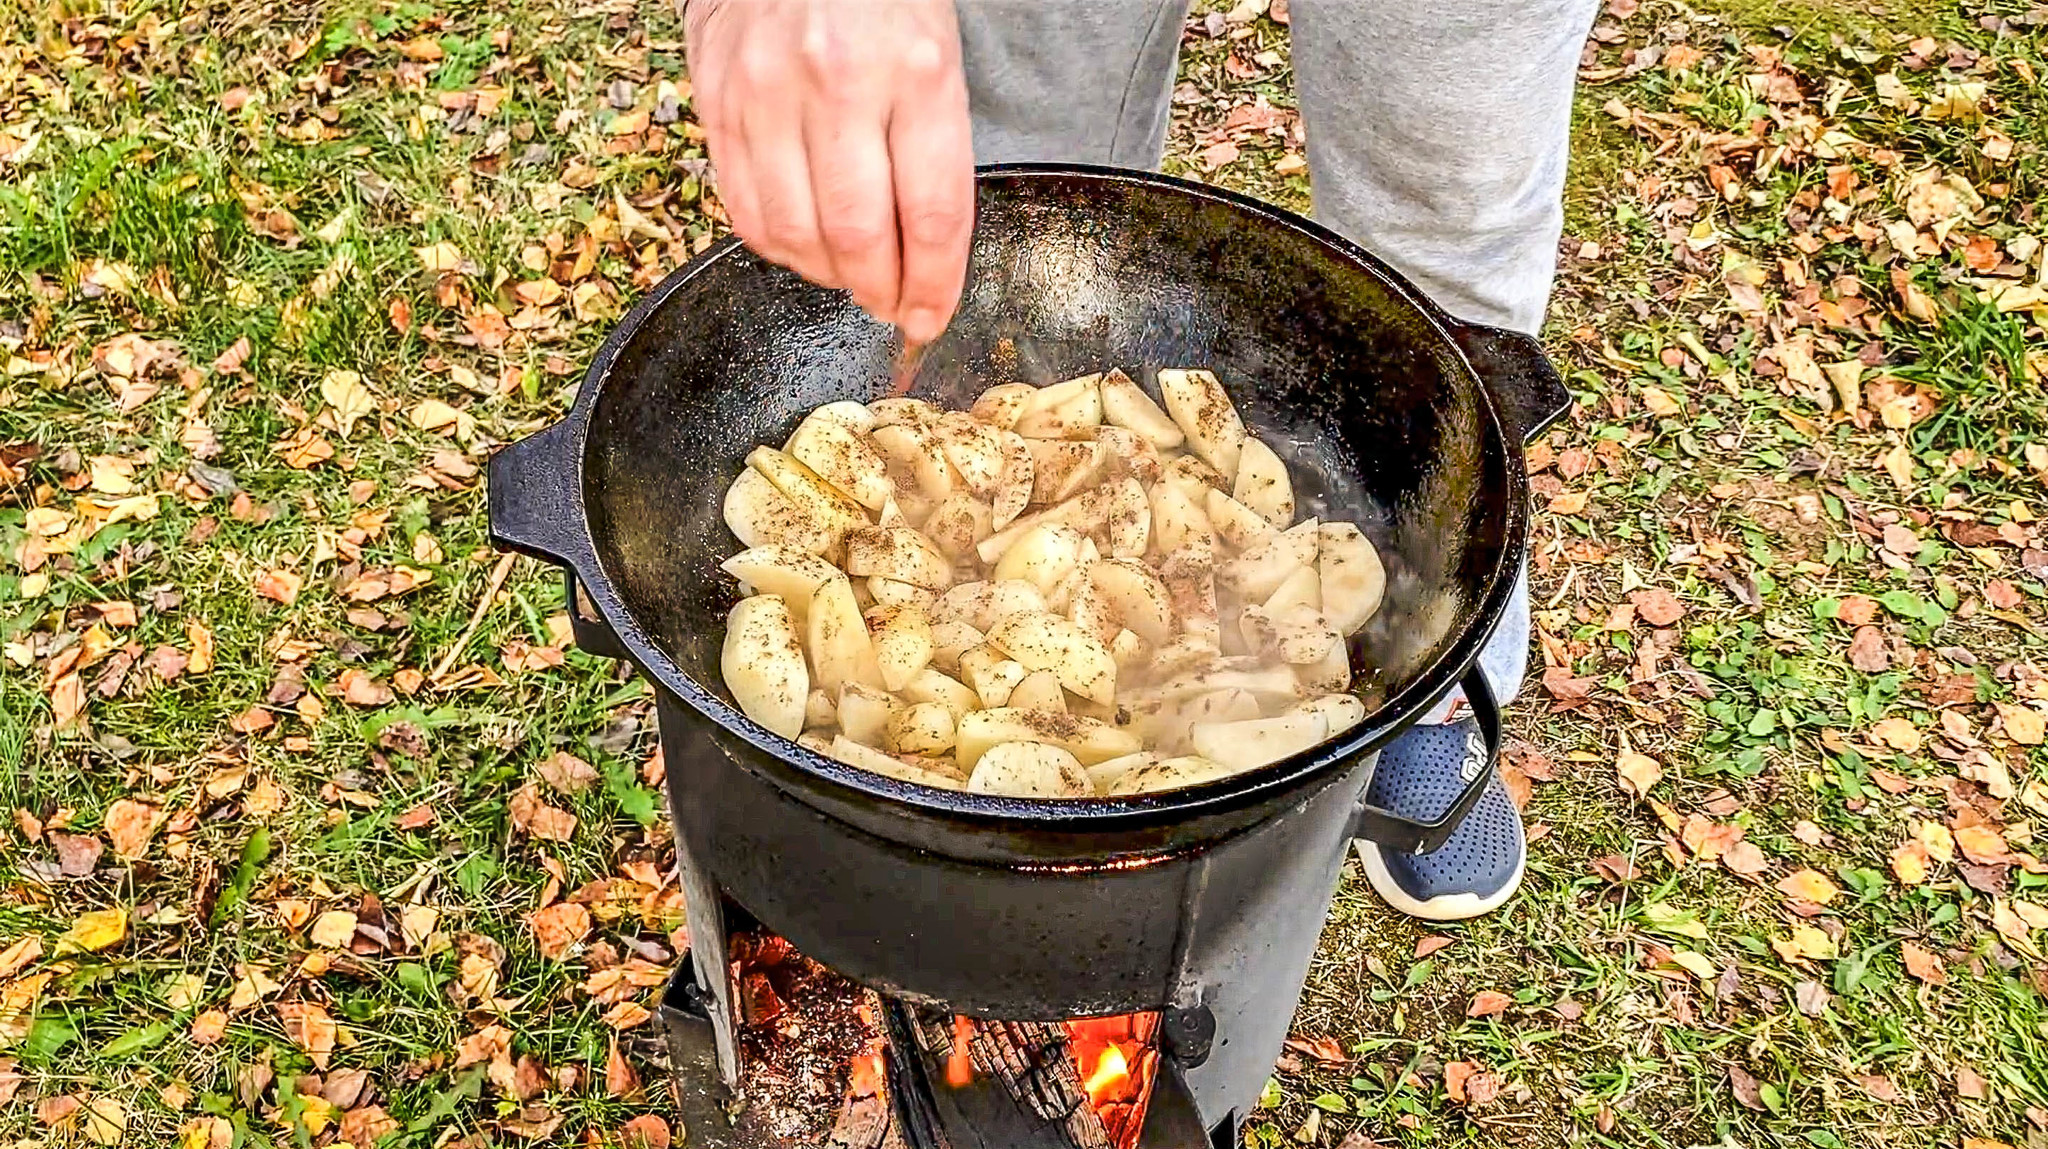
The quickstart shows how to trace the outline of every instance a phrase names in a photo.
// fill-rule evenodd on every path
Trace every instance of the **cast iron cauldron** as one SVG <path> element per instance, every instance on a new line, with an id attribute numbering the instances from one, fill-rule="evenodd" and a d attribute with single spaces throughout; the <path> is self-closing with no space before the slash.
<path id="1" fill-rule="evenodd" d="M 1361 806 L 1374 752 L 1461 682 L 1495 749 L 1499 721 L 1473 660 L 1510 594 L 1528 529 L 1521 443 L 1563 411 L 1569 399 L 1534 340 L 1453 320 L 1372 255 L 1312 222 L 1238 195 L 1158 175 L 1080 166 L 1008 165 L 982 169 L 970 275 L 958 316 L 923 358 L 911 394 L 957 409 L 997 382 L 1047 383 L 1116 365 L 1149 388 L 1159 366 L 1214 369 L 1252 427 L 1289 463 L 1302 513 L 1357 520 L 1379 548 L 1389 576 L 1386 604 L 1353 646 L 1354 669 L 1370 687 L 1368 720 L 1337 741 L 1255 772 L 1186 791 L 1119 799 L 1052 801 L 944 792 L 875 776 L 801 748 L 746 719 L 723 686 L 718 668 L 726 613 L 740 592 L 717 564 L 740 547 L 721 522 L 721 494 L 755 444 L 783 442 L 805 412 L 832 400 L 877 398 L 889 389 L 898 337 L 838 292 L 815 287 L 726 240 L 670 275 L 633 309 L 599 351 L 571 411 L 559 422 L 495 455 L 488 475 L 493 542 L 563 565 L 596 617 L 574 608 L 580 645 L 629 660 L 654 684 L 680 845 L 710 881 L 809 955 L 878 987 L 1001 1017 L 1154 1008 L 1184 993 L 1203 944 L 1189 923 L 1272 895 L 1298 866 L 1332 869 L 1351 833 L 1410 850 L 1441 842 L 1485 784 L 1481 771 L 1449 814 L 1427 825 Z"/>

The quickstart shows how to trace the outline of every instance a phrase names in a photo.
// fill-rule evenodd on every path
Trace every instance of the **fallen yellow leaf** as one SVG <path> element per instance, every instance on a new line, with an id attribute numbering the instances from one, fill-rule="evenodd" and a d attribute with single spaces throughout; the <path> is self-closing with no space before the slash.
<path id="1" fill-rule="evenodd" d="M 1792 898 L 1817 905 L 1826 905 L 1839 895 L 1840 889 L 1831 879 L 1809 867 L 1787 876 L 1777 884 L 1777 888 Z"/>
<path id="2" fill-rule="evenodd" d="M 82 914 L 58 939 L 57 952 L 75 952 L 79 950 L 95 952 L 107 949 L 121 942 L 127 937 L 128 917 L 125 908 L 115 907 Z"/>
<path id="3" fill-rule="evenodd" d="M 349 438 L 356 422 L 375 411 L 375 401 L 358 373 L 352 371 L 332 370 L 324 377 L 320 389 L 322 397 L 333 409 L 333 416 L 336 432 L 345 440 Z"/>
<path id="4" fill-rule="evenodd" d="M 347 947 L 353 939 L 357 925 L 357 914 L 346 910 L 331 910 L 321 914 L 314 922 L 307 938 L 315 945 L 325 948 L 338 949 Z"/>
<path id="5" fill-rule="evenodd" d="M 448 273 L 460 271 L 463 261 L 460 250 L 452 243 L 445 241 L 428 246 L 417 248 L 415 252 L 426 271 L 437 273 Z"/>
<path id="6" fill-rule="evenodd" d="M 83 1114 L 83 1129 L 88 1139 L 97 1145 L 108 1146 L 119 1144 L 125 1134 L 127 1117 L 125 1107 L 119 1099 L 109 1095 L 102 1095 L 95 1098 L 85 1106 Z"/>
<path id="7" fill-rule="evenodd" d="M 2017 703 L 1995 702 L 1995 707 L 1999 714 L 2006 735 L 2016 743 L 2023 745 L 2041 745 L 2048 732 L 2048 717 L 2031 707 Z"/>
<path id="8" fill-rule="evenodd" d="M 1662 768 L 1655 760 L 1632 749 L 1625 741 L 1616 759 L 1616 772 L 1624 790 L 1633 797 L 1642 798 L 1662 777 Z"/>
<path id="9" fill-rule="evenodd" d="M 1909 720 L 1902 717 L 1890 717 L 1877 722 L 1872 729 L 1873 735 L 1881 744 L 1906 754 L 1915 753 L 1922 745 L 1922 736 Z"/>
<path id="10" fill-rule="evenodd" d="M 1825 931 L 1811 925 L 1801 925 L 1793 928 L 1789 938 L 1771 942 L 1772 947 L 1782 960 L 1790 962 L 1806 959 L 1831 959 L 1836 956 L 1835 941 Z"/>
<path id="11" fill-rule="evenodd" d="M 1899 882 L 1905 885 L 1918 885 L 1926 880 L 1929 870 L 1929 858 L 1925 846 L 1916 838 L 1907 841 L 1893 850 L 1890 857 L 1890 865 Z"/>

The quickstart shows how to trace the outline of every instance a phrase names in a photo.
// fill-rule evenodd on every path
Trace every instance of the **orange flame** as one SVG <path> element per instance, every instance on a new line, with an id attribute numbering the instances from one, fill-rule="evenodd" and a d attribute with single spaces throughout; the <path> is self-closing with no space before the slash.
<path id="1" fill-rule="evenodd" d="M 1085 1089 L 1092 1103 L 1099 1106 L 1108 1097 L 1122 1086 L 1129 1078 L 1129 1067 L 1127 1059 L 1118 1046 L 1112 1044 L 1105 1047 L 1094 1070 L 1085 1081 Z"/>
<path id="2" fill-rule="evenodd" d="M 973 1033 L 972 1019 L 956 1014 L 953 1025 L 953 1046 L 948 1062 L 946 1074 L 948 1085 L 957 1088 L 968 1086 L 973 1081 L 973 1067 L 968 1045 Z"/>

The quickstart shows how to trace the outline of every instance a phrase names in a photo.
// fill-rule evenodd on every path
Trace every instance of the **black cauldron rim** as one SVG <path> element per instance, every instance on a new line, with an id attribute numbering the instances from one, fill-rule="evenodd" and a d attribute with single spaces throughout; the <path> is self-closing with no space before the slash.
<path id="1" fill-rule="evenodd" d="M 844 797 L 904 803 L 928 815 L 1013 828 L 1025 822 L 1044 832 L 1111 833 L 1255 807 L 1311 784 L 1315 775 L 1338 776 L 1340 766 L 1385 745 L 1457 686 L 1465 687 L 1497 748 L 1497 712 L 1475 667 L 1478 652 L 1505 609 L 1527 541 L 1528 491 L 1522 445 L 1568 410 L 1570 398 L 1534 340 L 1522 334 L 1456 321 L 1377 256 L 1321 224 L 1237 192 L 1157 173 L 1087 164 L 1017 163 L 977 167 L 977 182 L 1040 177 L 1128 184 L 1193 197 L 1254 216 L 1261 224 L 1293 230 L 1338 252 L 1415 310 L 1471 372 L 1487 429 L 1505 448 L 1508 523 L 1484 593 L 1455 640 L 1347 734 L 1287 759 L 1219 781 L 1172 791 L 1117 798 L 1027 799 L 934 788 L 876 775 L 815 752 L 768 730 L 682 670 L 634 620 L 598 556 L 584 502 L 583 463 L 593 411 L 616 362 L 643 325 L 694 277 L 721 260 L 748 254 L 736 237 L 721 239 L 664 278 L 625 314 L 597 351 L 569 411 L 557 422 L 492 456 L 488 479 L 490 531 L 494 543 L 565 567 L 571 584 L 570 613 L 584 631 L 573 591 L 578 584 L 601 617 L 593 645 L 625 659 L 703 718 L 783 765 L 844 790 Z M 1447 816 L 1424 838 L 1397 834 L 1399 848 L 1431 847 L 1450 831 L 1481 787 L 1475 783 Z M 515 532 L 508 523 L 552 521 L 544 532 Z M 563 458 L 575 460 L 572 478 L 547 472 Z M 1519 375 L 1520 394 L 1502 394 L 1503 376 Z M 1522 433 L 1510 434 L 1504 404 L 1518 417 Z"/>

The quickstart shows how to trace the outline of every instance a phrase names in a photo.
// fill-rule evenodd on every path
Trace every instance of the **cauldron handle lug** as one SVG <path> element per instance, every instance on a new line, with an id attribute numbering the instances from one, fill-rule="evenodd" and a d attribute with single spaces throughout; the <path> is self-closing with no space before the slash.
<path id="1" fill-rule="evenodd" d="M 572 417 L 494 453 L 488 465 L 487 492 L 489 535 L 495 547 L 531 555 L 562 567 L 565 575 L 565 601 L 577 647 L 600 657 L 626 659 L 625 647 L 580 590 L 579 570 L 594 565 L 575 459 L 575 426 Z"/>
<path id="2" fill-rule="evenodd" d="M 1452 334 L 1475 371 L 1495 397 L 1508 430 L 1529 443 L 1571 409 L 1572 396 L 1538 341 L 1523 333 L 1486 325 L 1453 323 Z"/>
<path id="3" fill-rule="evenodd" d="M 1499 707 L 1481 669 L 1475 662 L 1459 682 L 1478 730 L 1479 744 L 1472 747 L 1464 763 L 1464 786 L 1451 806 L 1432 822 L 1410 819 L 1362 801 L 1355 815 L 1350 837 L 1369 839 L 1388 851 L 1423 854 L 1439 848 L 1462 822 L 1496 774 L 1503 738 Z"/>

